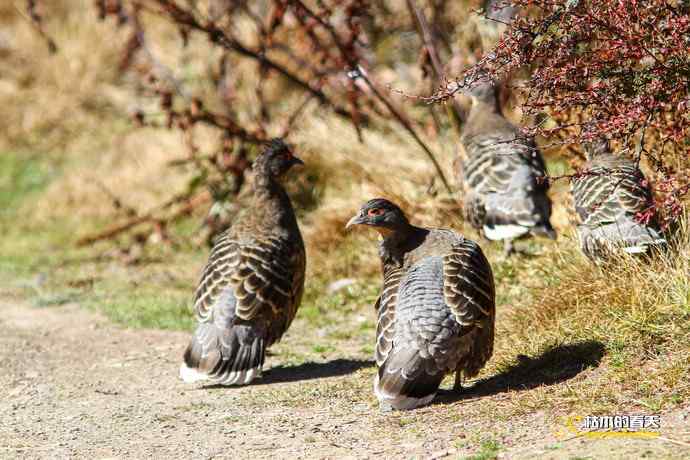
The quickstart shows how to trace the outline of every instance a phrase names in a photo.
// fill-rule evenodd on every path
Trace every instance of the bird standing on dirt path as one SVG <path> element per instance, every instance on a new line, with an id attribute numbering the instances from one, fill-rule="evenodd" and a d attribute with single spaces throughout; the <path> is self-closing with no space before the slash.
<path id="1" fill-rule="evenodd" d="M 241 212 L 232 226 L 220 236 L 214 245 L 195 294 L 194 309 L 199 324 L 184 354 L 184 360 L 180 369 L 180 377 L 187 382 L 204 381 L 224 385 L 237 385 L 248 384 L 261 373 L 266 348 L 281 338 L 295 316 L 303 292 L 306 262 L 304 245 L 290 200 L 280 181 L 291 167 L 302 163 L 281 139 L 273 139 L 254 163 L 253 203 Z"/>
<path id="2" fill-rule="evenodd" d="M 375 393 L 383 409 L 411 409 L 431 403 L 446 373 L 456 371 L 455 388 L 460 389 L 461 377 L 474 377 L 493 354 L 495 303 L 494 281 L 490 265 L 477 244 L 448 229 L 427 229 L 411 225 L 399 207 L 384 199 L 373 199 L 364 204 L 359 211 L 347 224 L 347 228 L 356 225 L 372 226 L 383 238 L 379 249 L 383 272 L 383 288 L 375 306 L 378 314 L 375 356 L 378 372 L 374 385 Z"/>
<path id="3" fill-rule="evenodd" d="M 587 162 L 580 173 L 571 180 L 571 190 L 578 220 L 577 231 L 582 252 L 594 262 L 603 262 L 612 252 L 621 251 L 631 254 L 647 253 L 650 247 L 661 247 L 667 244 L 654 219 L 644 222 L 644 215 L 653 208 L 653 200 L 649 186 L 643 174 L 635 163 L 627 158 L 612 154 L 606 139 L 599 139 L 585 146 Z"/>
<path id="4" fill-rule="evenodd" d="M 460 155 L 456 162 L 456 176 L 464 193 L 463 208 L 465 218 L 489 240 L 505 240 L 507 254 L 512 252 L 512 240 L 530 234 L 555 238 L 555 232 L 550 223 L 551 202 L 547 194 L 548 186 L 544 161 L 533 140 L 525 136 L 501 114 L 496 95 L 496 87 L 491 80 L 479 80 L 468 92 L 472 99 L 472 106 L 461 137 Z"/>

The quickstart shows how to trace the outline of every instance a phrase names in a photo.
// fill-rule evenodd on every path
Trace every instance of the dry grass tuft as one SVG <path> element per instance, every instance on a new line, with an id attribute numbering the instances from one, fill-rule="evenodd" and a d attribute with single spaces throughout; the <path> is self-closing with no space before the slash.
<path id="1" fill-rule="evenodd" d="M 510 313 L 502 327 L 503 344 L 498 354 L 498 362 L 512 362 L 516 349 L 528 355 L 539 354 L 552 345 L 591 342 L 600 343 L 606 351 L 601 368 L 588 379 L 574 383 L 579 392 L 576 397 L 568 396 L 573 401 L 616 406 L 634 405 L 656 410 L 672 407 L 690 396 L 690 296 L 690 234 L 685 223 L 678 232 L 670 251 L 649 259 L 636 258 L 624 255 L 605 267 L 596 267 L 580 254 L 573 240 L 561 244 L 561 248 L 545 255 L 531 268 L 534 272 L 526 283 L 532 293 L 529 302 L 520 304 Z M 602 380 L 609 382 L 602 388 Z"/>

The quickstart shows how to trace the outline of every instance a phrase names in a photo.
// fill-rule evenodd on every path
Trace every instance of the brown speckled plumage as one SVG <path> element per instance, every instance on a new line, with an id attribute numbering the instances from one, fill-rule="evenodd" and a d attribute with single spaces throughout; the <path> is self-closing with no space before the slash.
<path id="1" fill-rule="evenodd" d="M 555 233 L 550 223 L 551 202 L 547 194 L 546 170 L 541 154 L 531 138 L 527 138 L 501 114 L 496 99 L 495 87 L 489 82 L 480 82 L 470 91 L 473 101 L 469 116 L 463 131 L 459 158 L 456 162 L 456 176 L 463 191 L 464 217 L 476 228 L 481 229 L 486 237 L 493 240 L 510 240 L 532 233 L 554 237 Z"/>
<path id="2" fill-rule="evenodd" d="M 194 308 L 199 325 L 186 351 L 180 373 L 185 381 L 208 380 L 214 383 L 229 385 L 247 383 L 260 374 L 266 348 L 281 338 L 294 318 L 302 296 L 306 261 L 304 245 L 290 200 L 279 181 L 292 165 L 300 162 L 280 140 L 274 140 L 256 160 L 254 166 L 254 196 L 251 204 L 239 214 L 232 226 L 219 237 L 214 245 L 195 294 Z"/>
<path id="3" fill-rule="evenodd" d="M 645 177 L 634 162 L 627 158 L 614 155 L 611 151 L 606 140 L 601 139 L 585 147 L 588 161 L 577 176 L 572 179 L 571 188 L 577 219 L 577 231 L 583 253 L 593 261 L 600 262 L 606 259 L 613 252 L 646 253 L 651 246 L 664 246 L 666 242 L 654 218 L 645 224 L 639 217 L 653 206 L 652 195 Z"/>

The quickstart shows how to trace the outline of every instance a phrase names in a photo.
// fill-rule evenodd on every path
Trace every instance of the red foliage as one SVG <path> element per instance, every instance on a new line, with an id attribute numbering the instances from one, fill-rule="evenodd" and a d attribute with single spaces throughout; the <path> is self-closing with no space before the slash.
<path id="1" fill-rule="evenodd" d="M 647 155 L 666 185 L 663 193 L 676 199 L 664 198 L 664 204 L 673 214 L 679 211 L 678 197 L 688 192 L 687 179 L 667 163 L 687 165 L 690 157 L 690 23 L 690 2 L 671 0 L 511 0 L 503 3 L 520 8 L 523 14 L 512 22 L 494 50 L 482 59 L 460 79 L 439 91 L 433 98 L 444 100 L 463 89 L 482 73 L 487 72 L 495 78 L 501 78 L 520 68 L 528 67 L 532 72 L 525 82 L 524 115 L 542 121 L 547 113 L 553 123 L 541 123 L 525 129 L 532 135 L 539 134 L 564 143 L 581 143 L 602 136 L 618 140 L 624 145 L 635 148 L 636 155 Z"/>

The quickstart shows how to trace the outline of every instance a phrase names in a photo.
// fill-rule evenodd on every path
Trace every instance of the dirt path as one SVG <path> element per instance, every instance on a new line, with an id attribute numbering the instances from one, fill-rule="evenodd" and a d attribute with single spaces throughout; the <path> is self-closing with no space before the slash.
<path id="1" fill-rule="evenodd" d="M 123 329 L 75 305 L 40 309 L 0 300 L 0 387 L 4 395 L 0 401 L 0 458 L 350 458 L 458 458 L 479 450 L 469 433 L 490 433 L 501 441 L 500 458 L 571 458 L 575 456 L 599 458 L 690 458 L 690 449 L 659 440 L 602 440 L 574 439 L 559 443 L 543 414 L 537 413 L 516 420 L 479 416 L 486 397 L 499 408 L 502 394 L 452 400 L 410 413 L 379 414 L 369 388 L 373 370 L 370 363 L 342 357 L 330 361 L 280 368 L 280 356 L 269 357 L 266 375 L 258 385 L 234 389 L 189 387 L 179 382 L 176 375 L 180 353 L 188 334 L 162 331 Z M 664 416 L 664 432 L 675 439 L 688 439 L 688 409 Z"/>

